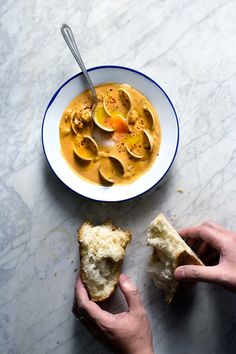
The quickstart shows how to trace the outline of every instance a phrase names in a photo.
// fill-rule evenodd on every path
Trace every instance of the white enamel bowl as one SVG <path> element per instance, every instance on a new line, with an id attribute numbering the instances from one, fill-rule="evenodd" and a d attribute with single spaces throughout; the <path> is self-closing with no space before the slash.
<path id="1" fill-rule="evenodd" d="M 175 158 L 177 152 L 179 139 L 179 130 L 178 119 L 174 108 L 169 98 L 162 88 L 154 80 L 139 72 L 125 67 L 113 66 L 102 66 L 92 68 L 88 70 L 92 80 L 95 85 L 110 82 L 123 83 L 131 85 L 145 95 L 150 101 L 158 113 L 161 127 L 161 144 L 159 154 L 155 162 L 147 172 L 131 184 L 125 185 L 115 185 L 110 187 L 100 186 L 86 181 L 78 176 L 69 166 L 62 156 L 59 137 L 59 125 L 63 112 L 69 103 L 79 94 L 87 88 L 83 75 L 81 73 L 71 78 L 62 85 L 56 92 L 51 99 L 46 109 L 43 120 L 42 129 L 42 142 L 45 154 L 49 164 L 54 172 L 64 184 L 77 193 L 89 198 L 100 201 L 121 201 L 133 198 L 145 192 L 160 182 L 169 170 Z"/>

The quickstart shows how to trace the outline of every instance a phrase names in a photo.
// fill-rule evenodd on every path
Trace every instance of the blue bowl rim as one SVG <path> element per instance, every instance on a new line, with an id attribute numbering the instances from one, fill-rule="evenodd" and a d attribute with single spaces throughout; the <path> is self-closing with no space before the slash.
<path id="1" fill-rule="evenodd" d="M 41 140 L 43 148 L 44 153 L 47 161 L 51 169 L 61 182 L 68 188 L 75 193 L 89 199 L 100 202 L 114 203 L 126 201 L 136 198 L 141 196 L 149 191 L 162 181 L 167 174 L 171 167 L 175 159 L 178 150 L 179 142 L 179 123 L 177 114 L 173 104 L 169 97 L 162 87 L 155 81 L 151 78 L 145 74 L 135 69 L 127 67 L 115 65 L 104 65 L 100 66 L 97 66 L 87 69 L 88 72 L 96 70 L 109 68 L 116 69 L 121 69 L 133 72 L 137 74 L 142 76 L 150 81 L 160 89 L 166 97 L 170 104 L 173 110 L 175 116 L 177 127 L 177 140 L 175 152 L 171 162 L 168 168 L 162 177 L 153 185 L 149 188 L 143 192 L 134 196 L 129 198 L 116 201 L 109 201 L 91 198 L 84 195 L 76 191 L 70 187 L 63 181 L 60 179 L 53 169 L 47 157 L 44 145 L 43 134 L 44 124 L 47 112 L 53 102 L 61 90 L 66 85 L 72 80 L 82 75 L 82 72 L 76 74 L 71 77 L 62 84 L 53 95 L 48 104 L 44 114 L 43 119 L 41 131 Z"/>

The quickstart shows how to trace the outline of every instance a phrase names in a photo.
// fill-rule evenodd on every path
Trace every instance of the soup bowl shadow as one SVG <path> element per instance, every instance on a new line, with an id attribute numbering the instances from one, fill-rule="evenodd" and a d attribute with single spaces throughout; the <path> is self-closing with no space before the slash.
<path id="1" fill-rule="evenodd" d="M 101 223 L 110 218 L 116 223 L 124 227 L 130 227 L 131 222 L 135 222 L 136 216 L 137 218 L 141 215 L 144 218 L 150 214 L 151 216 L 159 210 L 161 211 L 163 204 L 167 198 L 167 196 L 171 191 L 172 187 L 170 183 L 174 169 L 165 177 L 160 185 L 154 187 L 145 193 L 132 199 L 118 202 L 104 202 L 96 201 L 78 194 L 66 186 L 53 172 L 49 167 L 45 160 L 42 161 L 43 167 L 43 175 L 45 182 L 45 187 L 47 192 L 48 198 L 54 200 L 55 206 L 59 213 L 63 213 L 65 219 L 70 218 L 80 220 L 85 220 L 89 219 L 92 223 L 97 224 Z"/>

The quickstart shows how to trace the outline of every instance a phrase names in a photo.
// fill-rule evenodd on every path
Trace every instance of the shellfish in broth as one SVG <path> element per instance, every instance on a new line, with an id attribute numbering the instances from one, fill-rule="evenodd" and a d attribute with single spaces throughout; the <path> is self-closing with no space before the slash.
<path id="1" fill-rule="evenodd" d="M 82 178 L 99 185 L 103 184 L 108 187 L 118 184 L 127 184 L 131 183 L 148 171 L 157 157 L 159 152 L 161 141 L 161 129 L 157 113 L 151 103 L 144 95 L 134 88 L 126 84 L 110 83 L 96 86 L 96 92 L 99 99 L 97 104 L 92 113 L 92 98 L 89 90 L 84 91 L 70 103 L 63 114 L 60 124 L 60 138 L 62 154 L 73 170 Z"/>

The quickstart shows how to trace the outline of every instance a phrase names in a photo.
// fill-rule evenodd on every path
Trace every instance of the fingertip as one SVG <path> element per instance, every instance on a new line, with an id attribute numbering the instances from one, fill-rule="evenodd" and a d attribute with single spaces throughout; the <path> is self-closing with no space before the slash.
<path id="1" fill-rule="evenodd" d="M 81 279 L 79 274 L 77 274 L 76 278 L 75 283 L 76 287 L 81 281 Z"/>
<path id="2" fill-rule="evenodd" d="M 120 274 L 119 279 L 119 284 L 121 288 L 121 290 L 124 289 L 122 290 L 129 291 L 135 291 L 137 290 L 136 286 L 127 275 L 123 274 Z"/>
<path id="3" fill-rule="evenodd" d="M 87 302 L 89 299 L 87 291 L 81 279 L 82 278 L 78 278 L 76 281 L 75 286 L 75 295 L 78 300 L 79 298 L 81 303 L 83 302 Z"/>
<path id="4" fill-rule="evenodd" d="M 179 230 L 178 231 L 179 235 L 183 238 L 188 238 L 189 237 L 188 234 L 188 228 L 183 228 Z"/>
<path id="5" fill-rule="evenodd" d="M 82 286 L 81 282 L 82 284 L 82 282 L 80 278 L 81 277 L 77 277 L 75 281 L 75 286 L 74 284 L 75 292 L 77 292 Z"/>
<path id="6" fill-rule="evenodd" d="M 179 231 L 180 236 L 183 238 L 199 238 L 200 226 L 190 226 L 183 228 L 180 230 Z"/>
<path id="7" fill-rule="evenodd" d="M 181 281 L 185 280 L 186 276 L 185 270 L 184 267 L 179 267 L 175 269 L 174 274 L 175 278 L 178 280 L 183 280 Z"/>
<path id="8" fill-rule="evenodd" d="M 79 276 L 76 280 L 75 287 L 77 288 L 86 290 L 81 278 Z"/>

